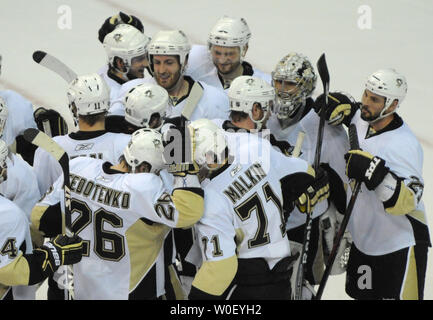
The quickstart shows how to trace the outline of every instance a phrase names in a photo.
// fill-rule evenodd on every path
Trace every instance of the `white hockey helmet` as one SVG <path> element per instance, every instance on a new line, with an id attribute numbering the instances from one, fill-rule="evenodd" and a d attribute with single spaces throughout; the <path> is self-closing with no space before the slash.
<path id="1" fill-rule="evenodd" d="M 131 136 L 131 140 L 125 148 L 123 154 L 128 165 L 132 166 L 132 172 L 135 173 L 137 167 L 144 162 L 146 162 L 152 166 L 150 172 L 155 173 L 161 170 L 164 166 L 163 157 L 163 152 L 162 135 L 157 130 L 145 128 L 135 131 Z"/>
<path id="2" fill-rule="evenodd" d="M 82 116 L 96 114 L 108 111 L 110 103 L 110 89 L 103 78 L 94 72 L 93 74 L 79 76 L 70 83 L 67 93 L 70 107 L 74 103 L 77 109 L 77 114 Z"/>
<path id="3" fill-rule="evenodd" d="M 248 42 L 251 37 L 251 33 L 248 24 L 244 18 L 234 18 L 226 16 L 220 18 L 211 30 L 208 40 L 209 50 L 212 45 L 227 47 L 240 47 L 240 56 L 241 62 L 246 54 L 247 46 Z"/>
<path id="4" fill-rule="evenodd" d="M 1 183 L 7 179 L 7 164 L 6 160 L 8 156 L 9 152 L 8 146 L 4 140 L 0 139 L 0 183 Z"/>
<path id="5" fill-rule="evenodd" d="M 8 116 L 8 109 L 7 105 L 5 101 L 1 96 L 0 98 L 0 137 L 2 137 Z"/>
<path id="6" fill-rule="evenodd" d="M 260 129 L 263 121 L 267 118 L 266 115 L 272 110 L 275 99 L 275 89 L 262 78 L 251 76 L 240 76 L 234 79 L 228 91 L 229 102 L 231 111 L 240 111 L 248 114 L 252 121 L 257 124 L 257 129 Z M 263 119 L 254 120 L 252 114 L 254 103 L 259 103 L 264 113 Z"/>
<path id="7" fill-rule="evenodd" d="M 179 30 L 171 30 L 167 31 L 160 31 L 153 37 L 148 46 L 149 63 L 152 74 L 154 71 L 152 56 L 155 55 L 175 55 L 179 56 L 179 62 L 181 66 L 181 73 L 182 75 L 186 67 L 187 57 L 189 54 L 191 46 L 187 37 L 183 31 Z"/>
<path id="8" fill-rule="evenodd" d="M 385 105 L 378 118 L 374 119 L 374 121 L 381 119 L 390 114 L 396 111 L 397 107 L 393 112 L 386 114 L 385 113 L 391 105 L 396 98 L 398 102 L 397 108 L 401 103 L 405 98 L 408 88 L 406 78 L 401 74 L 394 69 L 388 68 L 390 69 L 381 69 L 375 72 L 368 77 L 365 84 L 365 89 L 370 91 L 385 98 Z"/>
<path id="9" fill-rule="evenodd" d="M 162 125 L 167 112 L 169 97 L 166 90 L 158 85 L 143 83 L 145 84 L 140 84 L 134 87 L 126 94 L 124 102 L 125 108 L 125 120 L 130 123 L 138 127 L 144 128 L 148 128 L 151 119 L 153 115 L 158 116 L 162 120 L 159 127 L 154 129 L 158 130 Z"/>
<path id="10" fill-rule="evenodd" d="M 311 96 L 316 86 L 317 76 L 311 63 L 305 55 L 295 52 L 291 52 L 282 58 L 278 63 L 272 73 L 272 84 L 275 88 L 275 81 L 284 81 L 292 83 L 296 85 L 296 87 L 288 92 L 283 90 L 276 92 L 276 106 L 275 111 L 279 119 L 290 119 L 291 122 L 297 122 L 302 115 L 306 103 L 306 99 Z"/>
<path id="11" fill-rule="evenodd" d="M 227 156 L 226 151 L 227 143 L 223 129 L 218 127 L 213 121 L 203 118 L 191 122 L 188 126 L 189 130 L 193 131 L 195 147 L 194 158 L 199 166 L 206 166 L 209 170 L 208 164 L 222 164 Z"/>
<path id="12" fill-rule="evenodd" d="M 128 73 L 132 63 L 132 59 L 137 58 L 135 57 L 146 55 L 147 51 L 147 47 L 150 41 L 150 38 L 131 25 L 125 24 L 119 24 L 113 31 L 105 36 L 103 43 L 105 49 L 108 57 L 108 61 L 111 66 L 113 66 L 115 57 L 121 58 L 125 65 L 127 71 L 123 73 Z"/>

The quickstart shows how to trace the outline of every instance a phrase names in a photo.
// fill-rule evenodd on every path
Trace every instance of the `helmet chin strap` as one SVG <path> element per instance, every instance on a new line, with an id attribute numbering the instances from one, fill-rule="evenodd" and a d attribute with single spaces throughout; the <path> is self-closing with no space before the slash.
<path id="1" fill-rule="evenodd" d="M 380 113 L 375 119 L 366 121 L 370 124 L 372 124 L 392 114 L 396 112 L 398 107 L 399 107 L 399 104 L 397 104 L 396 108 L 392 111 L 388 113 L 385 113 L 391 106 L 393 102 L 396 99 L 386 98 L 385 105 L 385 106 Z"/>

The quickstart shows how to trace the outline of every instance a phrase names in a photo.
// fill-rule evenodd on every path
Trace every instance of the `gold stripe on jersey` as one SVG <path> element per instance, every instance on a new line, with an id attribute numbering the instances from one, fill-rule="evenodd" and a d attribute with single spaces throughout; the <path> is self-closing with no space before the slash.
<path id="1" fill-rule="evenodd" d="M 176 227 L 181 228 L 190 227 L 199 220 L 202 216 L 204 212 L 204 200 L 203 196 L 191 191 L 182 189 L 174 189 L 172 196 L 172 201 L 176 208 L 179 213 L 178 221 Z"/>
<path id="2" fill-rule="evenodd" d="M 10 263 L 4 267 L 0 268 L 0 283 L 4 285 L 11 286 L 24 285 L 28 285 L 30 276 L 30 270 L 28 262 L 23 256 L 21 251 L 18 256 Z"/>
<path id="3" fill-rule="evenodd" d="M 6 296 L 8 292 L 11 287 L 2 285 L 1 283 L 0 285 L 0 300 L 3 300 Z"/>
<path id="4" fill-rule="evenodd" d="M 245 236 L 244 232 L 241 228 L 237 228 L 236 230 L 235 228 L 235 242 L 237 246 L 237 250 L 239 251 L 239 248 Z"/>
<path id="5" fill-rule="evenodd" d="M 238 266 L 238 261 L 236 255 L 222 260 L 214 261 L 205 261 L 200 268 L 197 273 L 192 283 L 193 286 L 209 294 L 213 295 L 218 296 L 222 295 L 229 286 L 233 280 L 236 274 Z"/>
<path id="6" fill-rule="evenodd" d="M 172 264 L 171 263 L 168 267 L 169 274 L 170 278 L 170 281 L 172 285 L 175 296 L 175 300 L 187 300 L 184 293 L 183 289 L 178 276 Z"/>
<path id="7" fill-rule="evenodd" d="M 44 236 L 43 232 L 39 230 L 41 218 L 49 207 L 47 206 L 36 206 L 32 209 L 31 216 L 31 221 L 30 230 L 32 241 L 37 247 L 43 245 L 44 240 Z"/>
<path id="8" fill-rule="evenodd" d="M 427 225 L 426 217 L 424 212 L 419 210 L 414 210 L 411 212 L 407 214 L 412 217 L 422 223 L 426 225 Z"/>
<path id="9" fill-rule="evenodd" d="M 416 266 L 416 262 L 414 250 L 414 247 L 410 247 L 408 255 L 408 262 L 406 267 L 406 271 L 403 283 L 402 288 L 400 299 L 405 300 L 418 300 L 418 283 Z"/>
<path id="10" fill-rule="evenodd" d="M 314 168 L 310 165 L 308 165 L 307 172 L 309 174 L 314 177 L 315 177 L 316 173 L 315 175 L 315 171 Z"/>
<path id="11" fill-rule="evenodd" d="M 397 200 L 395 204 L 391 207 L 385 208 L 385 211 L 391 214 L 396 215 L 401 215 L 406 214 L 416 209 L 415 205 L 416 203 L 415 199 L 415 195 L 411 189 L 407 187 L 404 183 L 401 183 L 401 185 Z"/>
<path id="12" fill-rule="evenodd" d="M 130 284 L 129 289 L 131 293 L 145 276 L 154 264 L 163 245 L 165 237 L 170 228 L 162 224 L 148 224 L 142 220 L 139 220 L 129 227 L 125 234 L 129 251 L 131 269 L 130 272 Z"/>

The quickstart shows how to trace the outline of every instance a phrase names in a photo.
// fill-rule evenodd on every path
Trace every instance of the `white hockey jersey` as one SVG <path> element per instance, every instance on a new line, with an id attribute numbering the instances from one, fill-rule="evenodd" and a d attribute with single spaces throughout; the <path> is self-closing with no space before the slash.
<path id="1" fill-rule="evenodd" d="M 116 163 L 122 154 L 125 147 L 128 143 L 130 139 L 130 135 L 118 133 L 113 133 L 102 131 L 94 132 L 80 132 L 67 135 L 53 137 L 53 140 L 59 144 L 68 154 L 71 159 L 80 156 L 84 156 L 103 159 L 112 163 Z M 33 168 L 36 174 L 41 195 L 43 195 L 62 173 L 62 169 L 58 163 L 51 155 L 39 147 L 35 152 Z"/>
<path id="2" fill-rule="evenodd" d="M 33 207 L 39 200 L 41 196 L 39 190 L 37 178 L 33 168 L 18 155 L 10 153 L 6 160 L 7 166 L 7 179 L 0 184 L 0 193 L 13 202 L 25 213 L 30 222 L 30 215 Z"/>
<path id="3" fill-rule="evenodd" d="M 313 165 L 315 156 L 318 130 L 320 119 L 314 110 L 310 110 L 301 120 L 295 124 L 284 129 L 282 129 L 275 114 L 269 119 L 266 126 L 274 135 L 277 140 L 287 140 L 293 147 L 296 143 L 299 132 L 304 130 L 305 134 L 299 158 L 306 160 L 309 164 Z M 349 149 L 349 144 L 346 132 L 342 126 L 334 127 L 325 124 L 320 161 L 322 163 L 328 163 L 338 174 L 343 181 L 343 183 L 347 183 L 347 178 L 345 174 L 345 164 L 344 155 Z M 288 220 L 287 229 L 290 230 L 306 223 L 306 216 L 296 208 L 295 209 Z M 321 201 L 315 207 L 313 213 L 312 218 L 316 218 L 325 212 L 328 207 L 328 201 Z"/>
<path id="4" fill-rule="evenodd" d="M 8 284 L 12 281 L 16 281 L 19 279 L 13 279 L 7 269 L 10 269 L 14 262 L 25 253 L 26 254 L 32 253 L 33 248 L 32 246 L 29 223 L 24 212 L 17 206 L 13 202 L 2 196 L 0 196 L 0 300 L 5 298 L 5 297 L 12 288 L 4 284 Z M 14 287 L 14 289 L 23 288 L 23 286 Z M 23 277 L 29 276 L 27 275 L 23 273 Z M 24 278 L 21 282 L 25 282 Z"/>
<path id="5" fill-rule="evenodd" d="M 72 204 L 72 228 L 85 242 L 85 253 L 80 263 L 74 265 L 74 277 L 75 299 L 105 299 L 131 299 L 134 294 L 143 299 L 147 296 L 164 294 L 163 243 L 170 227 L 185 227 L 190 225 L 175 207 L 176 197 L 180 198 L 179 189 L 175 190 L 173 195 L 168 194 L 161 179 L 156 174 L 146 173 L 126 174 L 110 169 L 110 164 L 101 160 L 84 157 L 70 160 L 70 169 Z M 47 194 L 37 206 L 49 206 L 63 201 L 62 176 L 55 182 L 54 190 Z M 183 196 L 179 201 L 184 205 L 187 201 L 189 205 L 182 207 L 190 212 L 192 203 L 198 198 L 187 199 Z M 160 267 L 155 269 L 157 262 Z"/>
<path id="6" fill-rule="evenodd" d="M 6 143 L 9 146 L 13 144 L 17 136 L 21 135 L 28 128 L 37 128 L 37 126 L 33 116 L 33 107 L 31 102 L 27 100 L 19 94 L 11 90 L 3 90 L 5 91 L 0 91 L 0 95 L 5 101 L 8 108 L 8 115 L 2 138 Z"/>
<path id="7" fill-rule="evenodd" d="M 370 255 L 384 255 L 415 244 L 419 229 L 415 225 L 427 227 L 427 222 L 423 200 L 417 203 L 415 210 L 406 214 L 398 215 L 391 214 L 385 211 L 383 203 L 378 198 L 375 191 L 370 191 L 362 184 L 349 221 L 348 227 L 357 248 L 364 253 Z M 381 158 L 386 161 L 385 165 L 400 178 L 404 178 L 404 182 L 407 186 L 412 182 L 423 182 L 422 174 L 423 162 L 423 151 L 420 144 L 406 123 L 393 130 L 389 130 L 367 138 L 369 124 L 360 118 L 360 111 L 356 111 L 352 121 L 357 128 L 359 143 L 361 149 Z M 419 239 L 425 242 L 429 239 Z M 348 198 L 352 193 L 348 191 Z"/>
<path id="8" fill-rule="evenodd" d="M 213 62 L 207 46 L 201 45 L 193 45 L 190 51 L 187 68 L 186 69 L 185 74 L 191 76 L 192 78 L 205 83 L 214 87 L 227 91 L 228 87 L 225 88 L 218 75 L 218 71 Z M 244 75 L 248 75 L 257 77 L 261 78 L 270 84 L 272 83 L 272 79 L 271 75 L 263 72 L 253 67 L 246 62 L 244 62 L 245 66 L 252 69 L 246 73 L 244 69 Z"/>
<path id="9" fill-rule="evenodd" d="M 226 133 L 231 154 L 235 156 L 234 161 L 223 171 L 206 183 L 205 189 L 205 212 L 203 217 L 195 226 L 197 237 L 202 254 L 203 262 L 210 261 L 219 261 L 237 255 L 238 258 L 253 258 L 260 257 L 265 258 L 271 268 L 281 259 L 290 255 L 290 246 L 286 234 L 282 205 L 282 193 L 280 179 L 285 176 L 298 172 L 307 172 L 308 165 L 304 160 L 287 157 L 272 148 L 269 142 L 253 134 L 245 133 Z"/>
<path id="10" fill-rule="evenodd" d="M 203 118 L 212 119 L 228 119 L 230 111 L 229 106 L 229 101 L 227 96 L 224 92 L 206 84 L 201 82 L 198 82 L 203 89 L 203 93 L 196 106 L 190 118 L 191 121 Z M 114 114 L 123 115 L 125 114 L 124 102 L 124 98 L 131 88 L 142 83 L 147 83 L 158 84 L 154 78 L 146 78 L 142 79 L 136 79 L 125 83 L 119 91 L 117 97 L 110 108 Z M 180 116 L 190 96 L 180 101 L 175 105 L 170 104 L 167 114 L 168 118 L 176 117 Z M 190 84 L 190 90 L 194 82 L 193 78 L 188 77 L 184 77 Z"/>

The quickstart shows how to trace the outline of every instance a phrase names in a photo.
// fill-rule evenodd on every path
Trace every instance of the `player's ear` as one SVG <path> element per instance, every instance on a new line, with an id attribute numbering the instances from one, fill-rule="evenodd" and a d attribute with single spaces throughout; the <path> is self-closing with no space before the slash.
<path id="1" fill-rule="evenodd" d="M 122 59 L 121 59 L 117 57 L 115 57 L 114 60 L 114 65 L 117 70 L 124 72 L 126 72 L 126 67 Z"/>

